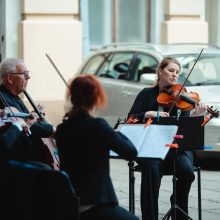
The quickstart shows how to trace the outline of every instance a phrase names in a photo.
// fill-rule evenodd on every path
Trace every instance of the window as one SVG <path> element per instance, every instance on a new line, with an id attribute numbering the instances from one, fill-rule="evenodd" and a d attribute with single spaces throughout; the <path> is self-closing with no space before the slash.
<path id="1" fill-rule="evenodd" d="M 116 15 L 118 18 L 115 23 L 114 25 L 116 26 L 116 30 L 118 30 L 118 33 L 112 33 L 116 35 L 115 40 L 118 42 L 145 42 L 150 40 L 147 37 L 148 20 L 147 13 L 147 1 L 145 0 L 121 0 L 119 1 L 118 2 L 118 12 Z"/>
<path id="2" fill-rule="evenodd" d="M 103 45 L 108 44 L 120 42 L 149 42 L 150 24 L 150 0 L 137 0 L 139 1 L 131 0 L 92 0 L 88 1 L 89 13 L 89 24 L 90 48 L 95 49 Z"/>
<path id="3" fill-rule="evenodd" d="M 109 58 L 104 62 L 102 66 L 99 70 L 98 75 L 102 77 L 112 78 L 117 79 L 127 79 L 128 77 L 129 70 L 131 61 L 133 57 L 133 53 L 117 53 L 109 56 Z"/>
<path id="4" fill-rule="evenodd" d="M 92 1 L 88 1 L 89 13 L 89 20 L 88 18 L 89 25 L 90 47 L 95 48 L 97 48 L 101 46 L 106 44 L 110 44 L 112 39 L 111 32 L 112 31 L 111 26 L 112 26 L 111 21 L 111 16 L 112 12 L 111 8 L 111 0 L 90 0 Z"/>
<path id="5" fill-rule="evenodd" d="M 140 80 L 140 76 L 145 73 L 155 73 L 157 68 L 158 62 L 155 58 L 150 55 L 144 54 L 139 54 L 136 58 L 136 59 L 134 67 L 134 72 L 133 79 L 134 81 L 138 81 Z"/>
<path id="6" fill-rule="evenodd" d="M 104 55 L 98 55 L 96 56 L 91 59 L 90 59 L 81 72 L 83 73 L 90 74 L 96 74 L 97 71 L 100 66 L 104 61 L 106 59 Z"/>
<path id="7" fill-rule="evenodd" d="M 210 84 L 219 84 L 220 80 L 220 69 L 219 65 L 220 61 L 220 56 L 214 54 L 212 55 L 207 55 L 209 56 L 203 55 L 198 61 L 192 70 L 188 80 L 189 85 Z M 181 74 L 179 78 L 181 78 L 183 82 L 188 75 L 191 70 L 191 69 L 195 63 L 195 61 L 197 57 L 193 56 L 188 56 L 186 57 L 182 56 L 181 58 L 179 57 L 182 67 Z"/>

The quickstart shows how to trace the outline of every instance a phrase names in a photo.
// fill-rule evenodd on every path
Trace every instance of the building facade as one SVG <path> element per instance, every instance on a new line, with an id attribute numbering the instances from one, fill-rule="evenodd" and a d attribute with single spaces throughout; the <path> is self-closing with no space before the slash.
<path id="1" fill-rule="evenodd" d="M 219 18 L 220 4 L 218 0 L 133 0 L 18 0 L 0 0 L 0 31 L 1 37 L 0 48 L 1 60 L 7 57 L 18 57 L 24 59 L 28 69 L 31 71 L 31 79 L 28 85 L 28 90 L 33 99 L 45 105 L 48 115 L 48 119 L 56 125 L 60 122 L 65 112 L 64 107 L 65 96 L 67 88 L 52 64 L 50 62 L 46 54 L 50 56 L 57 68 L 63 76 L 66 81 L 71 79 L 86 56 L 92 51 L 106 44 L 125 42 L 152 43 L 158 44 L 177 43 L 206 43 L 220 45 L 220 25 Z"/>

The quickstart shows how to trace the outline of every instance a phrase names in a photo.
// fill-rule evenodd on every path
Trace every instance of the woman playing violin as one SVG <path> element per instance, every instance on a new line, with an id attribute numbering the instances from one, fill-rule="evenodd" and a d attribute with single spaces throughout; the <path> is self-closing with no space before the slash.
<path id="1" fill-rule="evenodd" d="M 145 122 L 146 119 L 150 117 L 189 116 L 196 116 L 196 114 L 201 114 L 207 109 L 200 104 L 196 104 L 196 111 L 179 111 L 175 105 L 169 113 L 169 106 L 164 107 L 159 105 L 157 98 L 161 91 L 167 86 L 171 87 L 175 85 L 178 78 L 181 66 L 178 60 L 173 57 L 165 57 L 158 66 L 156 84 L 153 88 L 144 88 L 137 96 L 128 116 L 134 116 L 141 122 Z M 164 170 L 172 170 L 172 160 L 169 152 L 167 156 L 164 160 L 158 159 L 142 158 L 137 161 L 140 166 L 142 172 L 141 191 L 141 200 L 142 220 L 158 220 L 158 204 L 159 190 Z M 193 157 L 192 152 L 184 151 L 179 152 L 178 159 L 176 163 L 177 171 L 176 169 L 177 177 L 177 205 L 188 214 L 188 197 L 192 182 L 194 181 L 193 164 Z M 177 220 L 186 219 L 187 218 L 177 211 Z M 172 196 L 170 197 L 171 202 L 172 204 Z"/>

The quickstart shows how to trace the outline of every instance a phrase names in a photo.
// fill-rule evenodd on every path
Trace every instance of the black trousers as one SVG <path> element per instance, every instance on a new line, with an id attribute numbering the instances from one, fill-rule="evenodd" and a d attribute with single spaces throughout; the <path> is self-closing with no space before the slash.
<path id="1" fill-rule="evenodd" d="M 139 158 L 137 162 L 141 167 L 142 174 L 141 187 L 141 202 L 142 220 L 158 220 L 158 205 L 159 191 L 161 183 L 161 180 L 164 174 L 172 174 L 173 166 L 173 154 L 171 150 L 167 156 L 164 160 L 158 159 L 143 158 Z M 184 211 L 188 214 L 188 197 L 192 182 L 194 181 L 195 177 L 193 170 L 193 157 L 192 152 L 186 152 L 180 151 L 177 156 L 176 165 L 176 175 L 177 179 L 176 192 L 176 201 L 178 206 Z M 181 213 L 177 212 L 177 220 L 187 219 Z M 172 201 L 172 194 L 171 196 L 171 203 Z"/>
<path id="2" fill-rule="evenodd" d="M 80 220 L 89 220 L 93 219 L 100 220 L 139 220 L 139 218 L 131 213 L 125 209 L 117 205 L 113 204 L 99 204 L 95 206 L 87 211 L 80 213 Z"/>

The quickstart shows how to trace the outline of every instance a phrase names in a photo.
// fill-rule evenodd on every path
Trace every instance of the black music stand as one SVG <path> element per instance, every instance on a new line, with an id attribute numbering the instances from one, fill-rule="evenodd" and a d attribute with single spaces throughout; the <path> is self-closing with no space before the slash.
<path id="1" fill-rule="evenodd" d="M 173 203 L 168 211 L 162 219 L 163 220 L 169 219 L 172 216 L 174 220 L 176 220 L 176 212 L 178 211 L 182 213 L 183 215 L 189 219 L 192 219 L 189 215 L 180 208 L 176 203 L 176 183 L 177 179 L 176 174 L 176 163 L 177 155 L 179 150 L 184 150 L 193 151 L 201 149 L 204 147 L 204 127 L 202 126 L 201 125 L 204 120 L 204 119 L 203 115 L 202 117 L 182 117 L 174 122 L 172 118 L 170 122 L 163 118 L 161 121 L 166 124 L 168 123 L 177 123 L 179 127 L 177 134 L 182 135 L 183 135 L 183 139 L 177 139 L 173 140 L 179 145 L 179 148 L 172 149 L 173 151 Z M 192 137 L 193 134 L 193 139 Z"/>
<path id="2" fill-rule="evenodd" d="M 178 126 L 178 129 L 177 134 L 183 135 L 183 139 L 179 139 L 178 142 L 179 146 L 179 150 L 187 150 L 192 151 L 199 150 L 203 150 L 204 144 L 204 126 L 201 126 L 204 120 L 204 116 L 201 116 L 197 117 L 179 117 L 181 118 L 177 119 L 174 117 L 161 117 L 158 123 L 156 119 L 153 119 L 153 124 L 176 125 Z"/>
<path id="3" fill-rule="evenodd" d="M 178 119 L 175 117 L 168 117 L 159 118 L 159 123 L 155 117 L 153 120 L 153 124 L 170 125 L 177 125 L 178 127 L 177 135 L 183 135 L 183 139 L 179 139 L 178 142 L 179 147 L 178 150 L 190 150 L 188 151 L 202 150 L 204 145 L 204 127 L 202 126 L 201 125 L 204 120 L 204 119 L 203 115 L 199 117 L 181 117 Z M 128 165 L 129 167 L 129 210 L 133 213 L 135 213 L 135 193 L 134 188 L 135 180 L 134 171 L 136 171 L 133 161 L 129 161 Z M 164 217 L 163 219 L 168 219 L 172 213 L 173 208 L 171 207 L 172 209 L 168 211 L 168 212 Z M 176 210 L 176 204 L 172 204 L 175 206 L 173 206 Z M 123 123 L 119 122 L 118 125 Z M 192 137 L 193 134 L 193 139 Z"/>
<path id="4" fill-rule="evenodd" d="M 172 177 L 173 187 L 173 200 L 172 204 L 170 208 L 163 218 L 161 219 L 163 220 L 170 219 L 168 218 L 172 217 L 172 219 L 176 220 L 176 217 L 177 211 L 181 212 L 184 216 L 191 220 L 193 219 L 183 210 L 177 205 L 176 200 L 176 185 L 177 181 L 176 172 L 176 161 L 178 157 L 178 148 L 172 147 L 169 148 L 174 152 L 172 152 L 173 166 L 173 174 L 172 172 L 173 178 Z M 174 138 L 174 142 L 178 147 L 177 140 L 183 139 L 183 136 L 179 138 L 178 139 L 178 135 Z M 180 134 L 179 136 L 181 136 Z"/>

